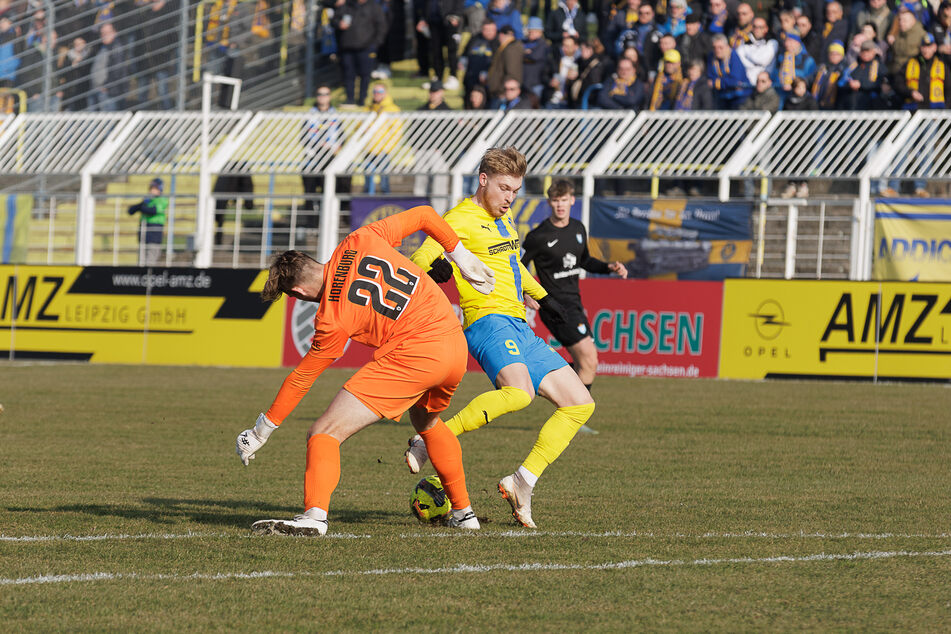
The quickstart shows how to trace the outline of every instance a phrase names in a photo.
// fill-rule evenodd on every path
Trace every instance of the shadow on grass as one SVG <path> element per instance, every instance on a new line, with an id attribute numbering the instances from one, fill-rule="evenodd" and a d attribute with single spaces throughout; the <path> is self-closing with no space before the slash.
<path id="1" fill-rule="evenodd" d="M 8 506 L 6 510 L 12 513 L 74 513 L 102 517 L 114 517 L 132 520 L 144 520 L 160 526 L 181 525 L 188 522 L 209 526 L 246 528 L 259 519 L 290 518 L 302 511 L 299 507 L 249 500 L 237 503 L 229 500 L 156 498 L 151 497 L 142 499 L 143 505 L 97 504 L 71 504 L 45 508 Z M 342 508 L 330 510 L 333 521 L 350 523 L 377 522 L 403 515 L 394 512 L 382 511 L 368 511 Z"/>

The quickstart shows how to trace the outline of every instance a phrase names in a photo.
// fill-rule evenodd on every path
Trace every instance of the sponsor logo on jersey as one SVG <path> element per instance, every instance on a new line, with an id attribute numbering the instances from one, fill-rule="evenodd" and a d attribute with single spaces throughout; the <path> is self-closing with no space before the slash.
<path id="1" fill-rule="evenodd" d="M 557 237 L 556 239 L 546 243 L 549 248 L 553 247 L 558 241 Z"/>
<path id="2" fill-rule="evenodd" d="M 517 238 L 512 240 L 506 241 L 488 246 L 488 254 L 491 255 L 497 254 L 505 251 L 512 250 L 519 251 L 519 242 Z"/>
<path id="3" fill-rule="evenodd" d="M 579 276 L 582 270 L 581 268 L 575 268 L 568 270 L 564 271 L 560 271 L 553 274 L 553 279 L 561 279 L 574 276 Z"/>

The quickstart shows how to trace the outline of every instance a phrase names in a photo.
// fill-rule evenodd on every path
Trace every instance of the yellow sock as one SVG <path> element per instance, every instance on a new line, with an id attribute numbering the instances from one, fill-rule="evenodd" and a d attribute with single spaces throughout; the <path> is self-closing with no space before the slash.
<path id="1" fill-rule="evenodd" d="M 458 436 L 465 432 L 477 429 L 505 413 L 516 411 L 528 406 L 533 399 L 524 391 L 515 387 L 504 386 L 499 389 L 484 393 L 476 397 L 464 408 L 446 422 L 452 433 Z"/>
<path id="2" fill-rule="evenodd" d="M 594 403 L 558 408 L 546 422 L 540 431 L 535 444 L 522 466 L 537 477 L 564 451 L 577 431 L 593 414 L 595 407 Z"/>

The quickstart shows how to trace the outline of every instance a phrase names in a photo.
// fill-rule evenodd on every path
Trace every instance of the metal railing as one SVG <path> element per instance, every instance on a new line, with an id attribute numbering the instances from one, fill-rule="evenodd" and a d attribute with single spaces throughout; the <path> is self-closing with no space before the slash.
<path id="1" fill-rule="evenodd" d="M 586 210 L 597 183 L 625 177 L 651 181 L 651 197 L 661 196 L 656 184 L 660 179 L 688 179 L 703 184 L 721 200 L 745 199 L 759 206 L 755 221 L 760 228 L 756 272 L 765 275 L 866 278 L 870 275 L 873 184 L 882 179 L 922 179 L 936 188 L 951 180 L 951 112 L 800 113 L 682 113 L 598 111 L 515 111 L 505 114 L 497 112 L 330 113 L 216 112 L 209 115 L 207 160 L 202 160 L 200 119 L 196 113 L 137 113 L 26 115 L 0 119 L 0 192 L 39 191 L 37 181 L 59 179 L 55 191 L 60 200 L 76 196 L 75 183 L 79 183 L 74 262 L 87 263 L 115 256 L 101 256 L 99 207 L 108 186 L 159 175 L 168 179 L 169 196 L 197 196 L 199 178 L 247 177 L 257 180 L 253 215 L 241 208 L 241 220 L 231 230 L 228 256 L 219 242 L 200 263 L 204 266 L 252 265 L 243 254 L 254 230 L 257 262 L 265 261 L 270 248 L 303 243 L 325 258 L 341 236 L 341 210 L 357 188 L 377 197 L 387 190 L 376 178 L 392 179 L 391 195 L 428 197 L 444 209 L 471 191 L 471 179 L 486 148 L 512 144 L 526 153 L 529 177 L 538 182 L 564 176 L 581 182 L 580 197 Z M 186 247 L 211 243 L 215 209 L 225 190 L 218 190 L 206 202 L 197 201 L 193 239 L 176 243 L 169 253 L 190 253 Z M 772 182 L 807 180 L 819 191 L 807 200 L 776 200 L 769 191 Z M 843 240 L 849 243 L 849 263 L 837 262 Z M 38 196 L 37 209 L 49 208 L 49 190 Z M 354 183 L 349 191 L 336 191 L 340 179 Z M 262 213 L 258 227 L 244 222 Z M 268 240 L 275 229 L 288 237 Z M 774 240 L 773 226 L 786 237 Z"/>

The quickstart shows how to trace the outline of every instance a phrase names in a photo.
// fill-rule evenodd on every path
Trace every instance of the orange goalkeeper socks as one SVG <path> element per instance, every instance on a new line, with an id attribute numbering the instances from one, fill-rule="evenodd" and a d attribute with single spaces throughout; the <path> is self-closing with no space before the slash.
<path id="1" fill-rule="evenodd" d="M 314 507 L 329 511 L 329 503 L 331 495 L 339 482 L 340 474 L 340 443 L 330 435 L 322 434 L 317 434 L 308 438 L 307 445 L 304 492 L 304 509 L 310 509 Z"/>
<path id="2" fill-rule="evenodd" d="M 463 509 L 471 505 L 466 486 L 462 457 L 461 447 L 458 440 L 442 420 L 437 419 L 436 425 L 427 431 L 419 432 L 426 445 L 427 452 L 449 498 L 453 509 Z"/>

